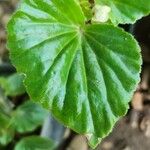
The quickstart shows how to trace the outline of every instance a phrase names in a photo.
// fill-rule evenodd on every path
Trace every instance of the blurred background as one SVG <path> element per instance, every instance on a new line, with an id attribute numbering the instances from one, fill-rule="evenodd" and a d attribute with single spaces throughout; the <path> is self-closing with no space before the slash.
<path id="1" fill-rule="evenodd" d="M 15 68 L 11 64 L 8 51 L 6 47 L 7 38 L 6 35 L 6 26 L 8 21 L 13 13 L 17 7 L 18 0 L 0 0 L 0 150 L 34 150 L 33 145 L 40 144 L 49 147 L 45 150 L 90 150 L 87 144 L 87 140 L 84 136 L 78 135 L 69 129 L 65 128 L 53 119 L 48 112 L 39 106 L 39 105 L 29 101 L 29 97 L 26 92 L 22 82 L 24 77 L 16 72 Z M 130 108 L 126 116 L 121 119 L 116 125 L 112 133 L 102 141 L 102 143 L 98 146 L 97 150 L 150 150 L 150 15 L 138 21 L 135 25 L 124 25 L 126 26 L 119 25 L 127 31 L 133 34 L 140 44 L 142 49 L 143 63 L 141 78 L 142 79 L 134 95 L 130 104 Z"/>

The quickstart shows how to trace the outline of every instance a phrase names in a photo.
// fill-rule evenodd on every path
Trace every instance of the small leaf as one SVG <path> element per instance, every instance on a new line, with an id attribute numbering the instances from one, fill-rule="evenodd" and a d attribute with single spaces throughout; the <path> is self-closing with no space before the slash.
<path id="1" fill-rule="evenodd" d="M 1 89 L 0 87 L 0 112 L 1 112 L 5 113 L 9 115 L 10 114 L 12 110 L 14 105 L 6 96 Z"/>
<path id="2" fill-rule="evenodd" d="M 80 5 L 82 9 L 87 20 L 88 21 L 92 18 L 93 14 L 92 13 L 92 4 L 88 1 L 90 0 L 79 0 Z"/>
<path id="3" fill-rule="evenodd" d="M 0 113 L 0 144 L 2 145 L 6 145 L 10 142 L 11 142 L 14 136 L 14 130 L 12 126 L 9 126 L 10 121 L 10 117 L 9 117 L 2 113 Z"/>
<path id="4" fill-rule="evenodd" d="M 4 89 L 6 95 L 11 96 L 15 96 L 20 95 L 25 93 L 25 88 L 23 84 L 23 82 L 24 76 L 20 74 L 16 74 L 18 73 L 14 74 L 6 78 L 7 77 L 0 77 L 0 85 L 2 88 L 3 89 Z"/>
<path id="5" fill-rule="evenodd" d="M 47 115 L 47 111 L 42 108 L 37 104 L 36 104 L 31 101 L 28 101 L 26 102 L 22 105 L 17 108 L 12 114 L 12 116 L 13 118 L 11 123 L 18 132 L 22 133 L 32 131 L 35 129 L 44 122 L 44 120 Z"/>
<path id="6" fill-rule="evenodd" d="M 24 138 L 18 143 L 17 144 L 15 147 L 15 150 L 54 150 L 55 146 L 55 145 L 50 139 L 37 136 L 30 136 L 32 137 L 28 137 Z"/>
<path id="7" fill-rule="evenodd" d="M 90 24 L 85 24 L 86 19 L 79 3 L 75 0 L 38 0 L 24 0 L 21 5 L 21 7 L 12 18 L 8 25 L 8 46 L 10 50 L 12 63 L 16 66 L 18 71 L 26 74 L 25 82 L 27 91 L 33 100 L 41 104 L 52 112 L 57 119 L 65 125 L 79 133 L 88 135 L 90 145 L 94 148 L 99 142 L 99 141 L 109 133 L 117 120 L 122 116 L 126 114 L 128 108 L 128 104 L 140 79 L 139 74 L 141 70 L 141 58 L 140 49 L 133 37 L 121 29 L 107 24 L 98 24 L 94 25 Z"/>
<path id="8" fill-rule="evenodd" d="M 102 6 L 104 5 L 109 7 L 111 8 L 110 17 L 111 20 L 113 24 L 120 24 L 118 23 L 124 24 L 129 23 L 133 23 L 137 20 L 144 16 L 149 14 L 150 12 L 150 0 L 94 0 L 96 1 L 95 3 Z"/>

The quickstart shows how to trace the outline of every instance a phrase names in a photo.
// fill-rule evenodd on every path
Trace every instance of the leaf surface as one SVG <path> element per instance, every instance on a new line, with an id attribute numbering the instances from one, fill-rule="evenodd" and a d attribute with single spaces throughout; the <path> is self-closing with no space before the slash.
<path id="1" fill-rule="evenodd" d="M 120 29 L 111 25 L 104 24 L 90 25 L 85 25 L 85 17 L 79 4 L 76 0 L 39 0 L 38 2 L 35 0 L 24 0 L 21 5 L 21 7 L 12 18 L 8 25 L 8 46 L 10 50 L 12 63 L 16 66 L 18 71 L 26 74 L 26 78 L 25 83 L 27 91 L 33 100 L 40 103 L 45 107 L 50 110 L 57 119 L 65 125 L 79 133 L 84 134 L 88 137 L 90 145 L 94 148 L 98 143 L 104 137 L 111 131 L 113 126 L 118 119 L 127 112 L 128 104 L 139 81 L 139 77 L 141 62 L 140 48 L 132 36 Z"/>
<path id="2" fill-rule="evenodd" d="M 92 9 L 93 5 L 88 1 L 90 0 L 78 0 L 82 9 L 82 11 L 83 11 L 85 16 L 87 20 L 88 21 L 92 19 L 93 14 Z"/>
<path id="3" fill-rule="evenodd" d="M 9 96 L 15 96 L 20 95 L 25 93 L 25 88 L 23 84 L 23 82 L 24 76 L 20 74 L 19 74 L 16 73 L 12 75 L 8 77 L 0 77 L 0 85 L 5 92 L 6 95 Z"/>
<path id="4" fill-rule="evenodd" d="M 110 7 L 111 8 L 110 19 L 113 22 L 111 23 L 117 24 L 122 23 L 120 24 L 133 23 L 137 20 L 150 13 L 150 1 L 148 0 L 95 0 L 96 4 L 105 5 Z"/>
<path id="5" fill-rule="evenodd" d="M 44 118 L 45 119 L 47 115 L 47 111 L 42 108 L 37 104 L 36 104 L 31 101 L 28 101 L 26 102 L 20 106 L 15 110 L 14 111 L 12 114 L 12 118 L 13 118 L 11 122 L 12 126 L 13 125 L 16 130 L 17 131 L 21 133 L 32 131 L 35 129 L 44 122 Z"/>
<path id="6" fill-rule="evenodd" d="M 51 140 L 47 138 L 43 138 L 38 136 L 33 136 L 29 137 L 23 138 L 20 142 L 19 141 L 15 147 L 15 150 L 54 150 L 55 146 L 55 145 Z"/>
<path id="7" fill-rule="evenodd" d="M 6 145 L 13 140 L 14 134 L 14 130 L 12 126 L 9 126 L 10 121 L 10 117 L 6 115 L 1 112 L 0 113 L 0 144 L 2 145 Z"/>

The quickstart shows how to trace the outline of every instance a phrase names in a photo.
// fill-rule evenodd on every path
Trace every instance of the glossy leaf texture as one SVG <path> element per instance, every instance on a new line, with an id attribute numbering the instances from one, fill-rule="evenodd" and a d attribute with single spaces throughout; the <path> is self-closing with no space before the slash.
<path id="1" fill-rule="evenodd" d="M 139 77 L 141 62 L 140 48 L 132 36 L 120 29 L 111 25 L 104 24 L 90 25 L 85 25 L 85 17 L 79 4 L 76 0 L 24 0 L 21 5 L 20 9 L 13 16 L 8 25 L 8 46 L 10 50 L 11 59 L 18 71 L 24 73 L 26 76 L 25 83 L 27 91 L 33 100 L 40 103 L 49 110 L 50 110 L 57 119 L 65 125 L 79 133 L 87 135 L 90 145 L 94 148 L 99 142 L 103 138 L 111 131 L 113 126 L 118 119 L 127 112 L 128 104 L 139 81 Z"/>
<path id="2" fill-rule="evenodd" d="M 150 12 L 150 1 L 148 0 L 95 0 L 96 5 L 97 4 L 109 6 L 111 9 L 110 16 L 110 20 L 111 20 L 114 25 L 115 23 L 115 25 L 120 23 L 123 24 L 129 23 L 133 23 L 137 20 L 144 16 L 149 14 Z"/>
<path id="3" fill-rule="evenodd" d="M 15 110 L 12 112 L 12 116 L 11 123 L 14 127 L 16 131 L 20 132 L 18 133 L 23 133 L 35 130 L 40 124 L 41 126 L 48 114 L 48 112 L 42 108 L 42 107 L 37 104 L 36 104 L 31 101 L 28 101 L 26 102 L 20 106 Z"/>
<path id="4" fill-rule="evenodd" d="M 55 145 L 50 139 L 37 136 L 32 136 L 24 138 L 19 142 L 17 143 L 14 150 L 54 150 L 55 146 Z"/>

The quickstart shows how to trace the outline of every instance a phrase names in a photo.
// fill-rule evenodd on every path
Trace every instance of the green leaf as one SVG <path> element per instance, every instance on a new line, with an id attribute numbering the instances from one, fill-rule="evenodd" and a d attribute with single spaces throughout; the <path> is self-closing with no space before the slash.
<path id="1" fill-rule="evenodd" d="M 150 12 L 150 1 L 148 0 L 95 0 L 96 5 L 100 5 L 105 6 L 105 5 L 111 8 L 110 16 L 110 20 L 111 20 L 113 24 L 120 24 L 118 23 L 124 24 L 129 23 L 133 23 L 137 20 L 144 16 L 149 14 Z"/>
<path id="2" fill-rule="evenodd" d="M 3 89 L 4 89 L 6 95 L 11 96 L 15 96 L 20 95 L 25 93 L 25 86 L 24 88 L 23 82 L 24 76 L 21 74 L 16 74 L 18 73 L 14 74 L 6 78 L 7 77 L 0 77 L 0 85 L 2 88 Z"/>
<path id="3" fill-rule="evenodd" d="M 30 137 L 23 138 L 18 144 L 17 142 L 17 145 L 15 146 L 15 150 L 54 150 L 55 146 L 55 145 L 51 140 L 47 138 L 43 138 L 38 136 L 32 136 Z"/>
<path id="4" fill-rule="evenodd" d="M 27 91 L 33 100 L 40 103 L 45 107 L 50 110 L 57 119 L 65 125 L 79 133 L 87 135 L 90 144 L 93 148 L 98 144 L 101 139 L 107 135 L 111 131 L 114 124 L 121 116 L 126 114 L 128 108 L 128 104 L 139 81 L 140 80 L 139 75 L 141 68 L 141 58 L 140 49 L 137 43 L 131 35 L 120 29 L 111 25 L 104 24 L 90 25 L 92 24 L 86 25 L 84 15 L 80 6 L 76 0 L 39 0 L 38 2 L 35 0 L 24 0 L 21 5 L 21 7 L 12 18 L 8 25 L 8 46 L 10 50 L 12 63 L 16 66 L 18 71 L 26 74 L 25 82 Z"/>
<path id="5" fill-rule="evenodd" d="M 14 104 L 8 99 L 7 98 L 6 96 L 1 89 L 0 87 L 0 112 L 1 112 L 5 113 L 9 115 L 11 112 L 13 108 Z"/>
<path id="6" fill-rule="evenodd" d="M 2 145 L 6 145 L 10 142 L 11 142 L 14 136 L 14 130 L 12 126 L 9 126 L 10 121 L 10 117 L 5 115 L 6 114 L 0 113 L 0 144 Z"/>
<path id="7" fill-rule="evenodd" d="M 17 108 L 12 114 L 12 118 L 13 116 L 11 123 L 14 127 L 16 130 L 17 131 L 21 133 L 32 131 L 35 129 L 44 122 L 44 120 L 48 113 L 47 112 L 47 111 L 42 108 L 37 104 L 36 104 L 31 101 L 28 101 L 26 102 L 22 105 Z"/>
<path id="8" fill-rule="evenodd" d="M 88 22 L 92 17 L 93 15 L 92 12 L 92 4 L 88 1 L 90 0 L 78 0 L 83 12 L 84 12 L 84 14 Z"/>

